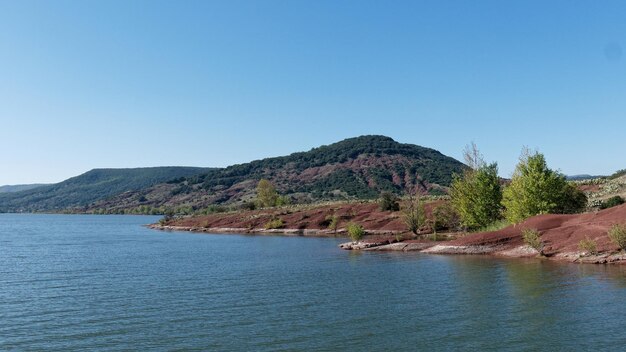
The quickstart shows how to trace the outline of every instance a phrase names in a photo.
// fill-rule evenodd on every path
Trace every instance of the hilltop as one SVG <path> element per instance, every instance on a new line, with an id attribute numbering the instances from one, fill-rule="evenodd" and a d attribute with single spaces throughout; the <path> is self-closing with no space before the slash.
<path id="1" fill-rule="evenodd" d="M 47 212 L 62 211 L 79 207 L 84 207 L 94 202 L 125 192 L 134 191 L 176 178 L 193 176 L 206 172 L 211 169 L 192 167 L 150 167 L 148 168 L 116 169 L 95 169 L 56 184 L 39 186 L 35 188 L 9 193 L 0 193 L 0 212 Z"/>
<path id="2" fill-rule="evenodd" d="M 48 185 L 46 184 L 21 184 L 19 185 L 8 185 L 0 186 L 0 193 L 12 193 L 32 189 L 43 186 Z"/>
<path id="3" fill-rule="evenodd" d="M 86 212 L 138 212 L 143 213 L 158 209 L 185 209 L 191 211 L 215 205 L 242 206 L 254 199 L 257 182 L 262 178 L 269 179 L 281 194 L 287 197 L 294 203 L 310 203 L 327 200 L 336 201 L 370 199 L 377 198 L 382 190 L 400 194 L 416 186 L 426 193 L 435 194 L 444 194 L 452 179 L 452 175 L 463 170 L 464 164 L 433 149 L 411 144 L 403 144 L 384 136 L 362 136 L 315 148 L 306 152 L 298 152 L 285 156 L 269 158 L 209 171 L 203 174 L 190 177 L 184 177 L 144 189 L 126 193 L 91 205 Z"/>

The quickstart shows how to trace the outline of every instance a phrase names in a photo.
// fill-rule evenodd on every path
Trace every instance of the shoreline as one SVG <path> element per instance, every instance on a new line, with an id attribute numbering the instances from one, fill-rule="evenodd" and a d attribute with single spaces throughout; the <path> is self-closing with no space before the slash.
<path id="1" fill-rule="evenodd" d="M 163 231 L 177 231 L 203 233 L 226 234 L 241 234 L 264 235 L 279 235 L 294 236 L 315 237 L 348 238 L 345 229 L 339 229 L 336 231 L 325 229 L 302 229 L 284 228 L 276 229 L 254 228 L 228 227 L 212 227 L 190 226 L 167 225 L 153 224 L 152 223 L 144 226 L 151 229 Z M 398 231 L 382 230 L 369 230 L 367 234 L 382 236 L 393 236 L 402 233 Z"/>
<path id="2" fill-rule="evenodd" d="M 626 264 L 626 253 L 622 252 L 612 253 L 601 253 L 590 255 L 580 251 L 559 252 L 553 255 L 543 256 L 537 251 L 527 245 L 512 246 L 504 244 L 461 245 L 451 244 L 444 244 L 449 241 L 415 240 L 407 240 L 399 241 L 392 237 L 407 232 L 393 231 L 370 230 L 367 234 L 384 237 L 377 239 L 373 238 L 355 242 L 350 241 L 339 244 L 338 247 L 343 250 L 367 251 L 382 251 L 413 252 L 437 255 L 483 255 L 493 257 L 518 258 L 533 258 L 581 264 Z M 153 230 L 221 234 L 260 235 L 272 235 L 329 238 L 348 238 L 345 229 L 341 229 L 336 232 L 325 229 L 293 229 L 289 228 L 275 229 L 224 227 L 208 227 L 150 224 L 145 226 Z"/>

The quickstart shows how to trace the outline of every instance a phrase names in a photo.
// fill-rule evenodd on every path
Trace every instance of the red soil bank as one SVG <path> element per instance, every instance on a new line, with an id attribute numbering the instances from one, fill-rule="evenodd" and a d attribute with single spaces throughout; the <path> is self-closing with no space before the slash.
<path id="1" fill-rule="evenodd" d="M 261 229 L 271 220 L 280 218 L 283 222 L 283 229 L 312 230 L 326 230 L 328 225 L 326 220 L 327 216 L 336 215 L 339 219 L 338 228 L 344 228 L 348 222 L 353 222 L 363 226 L 368 231 L 396 233 L 407 231 L 400 212 L 380 211 L 378 204 L 374 203 L 340 203 L 316 206 L 308 208 L 283 208 L 236 212 L 232 213 L 221 213 L 183 218 L 170 221 L 166 225 L 191 228 L 209 228 L 213 229 L 226 228 Z M 430 214 L 433 208 L 442 201 L 425 203 L 426 214 Z"/>
<path id="2" fill-rule="evenodd" d="M 559 253 L 580 252 L 578 246 L 580 241 L 587 237 L 596 241 L 598 252 L 612 252 L 620 249 L 610 241 L 607 233 L 611 226 L 620 223 L 626 223 L 626 204 L 620 206 L 592 213 L 569 215 L 541 215 L 533 217 L 515 226 L 511 226 L 498 231 L 473 234 L 453 241 L 447 242 L 446 245 L 457 246 L 474 246 L 501 247 L 500 250 L 512 249 L 524 244 L 521 233 L 523 229 L 534 229 L 539 231 L 544 245 L 544 254 L 549 257 Z"/>

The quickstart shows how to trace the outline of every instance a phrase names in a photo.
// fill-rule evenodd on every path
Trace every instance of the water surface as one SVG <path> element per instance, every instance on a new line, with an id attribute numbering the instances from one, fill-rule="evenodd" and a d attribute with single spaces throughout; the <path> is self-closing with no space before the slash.
<path id="1" fill-rule="evenodd" d="M 0 350 L 164 350 L 275 351 L 279 350 L 362 351 L 469 350 L 620 350 L 626 341 L 624 318 L 626 314 L 626 273 L 621 266 L 572 265 L 538 260 L 507 260 L 484 257 L 427 255 L 411 253 L 363 253 L 338 250 L 339 239 L 267 236 L 217 235 L 153 231 L 140 225 L 158 221 L 158 217 L 130 216 L 38 215 L 0 214 Z"/>

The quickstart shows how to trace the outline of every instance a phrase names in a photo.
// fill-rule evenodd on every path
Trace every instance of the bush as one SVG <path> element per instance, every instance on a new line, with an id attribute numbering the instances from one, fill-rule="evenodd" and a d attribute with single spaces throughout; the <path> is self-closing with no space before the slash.
<path id="1" fill-rule="evenodd" d="M 284 223 L 282 219 L 278 218 L 279 219 L 274 219 L 267 222 L 264 226 L 265 229 L 279 229 L 284 227 Z"/>
<path id="2" fill-rule="evenodd" d="M 281 206 L 290 205 L 292 202 L 291 198 L 287 196 L 278 196 L 276 200 L 275 205 L 280 207 Z"/>
<path id="3" fill-rule="evenodd" d="M 518 223 L 532 216 L 549 213 L 573 213 L 581 210 L 587 205 L 586 196 L 573 185 L 567 182 L 564 176 L 548 168 L 544 155 L 536 152 L 531 155 L 528 151 L 524 151 L 516 168 L 509 186 L 504 189 L 502 204 L 506 208 L 505 215 L 506 219 L 512 223 Z"/>
<path id="4" fill-rule="evenodd" d="M 606 209 L 623 204 L 625 203 L 624 199 L 620 196 L 615 196 L 603 201 L 600 205 L 600 209 Z"/>
<path id="5" fill-rule="evenodd" d="M 403 218 L 408 230 L 415 234 L 415 235 L 419 234 L 420 228 L 426 223 L 426 218 L 424 206 L 420 199 L 418 195 L 414 196 L 410 196 L 406 206 L 402 212 Z"/>
<path id="6" fill-rule="evenodd" d="M 256 209 L 256 205 L 255 202 L 250 201 L 246 201 L 242 203 L 240 207 L 243 210 L 249 210 L 251 211 Z"/>
<path id="7" fill-rule="evenodd" d="M 380 210 L 383 211 L 398 211 L 400 208 L 398 201 L 398 199 L 395 195 L 390 192 L 382 192 L 379 201 Z"/>
<path id="8" fill-rule="evenodd" d="M 432 212 L 432 216 L 433 230 L 435 231 L 445 229 L 454 229 L 458 227 L 459 223 L 459 216 L 450 203 L 446 202 L 435 207 Z"/>
<path id="9" fill-rule="evenodd" d="M 619 246 L 621 250 L 626 249 L 626 224 L 616 224 L 611 227 L 608 232 L 608 235 L 612 242 L 618 246 Z"/>
<path id="10" fill-rule="evenodd" d="M 339 219 L 337 215 L 328 215 L 325 220 L 328 222 L 327 228 L 334 231 L 332 232 L 335 233 L 336 233 L 338 226 Z"/>
<path id="11" fill-rule="evenodd" d="M 173 215 L 169 214 L 167 214 L 159 220 L 159 224 L 162 226 L 167 225 L 172 219 L 173 221 Z"/>
<path id="12" fill-rule="evenodd" d="M 364 237 L 366 232 L 362 226 L 351 222 L 347 225 L 346 230 L 353 242 L 357 242 Z"/>
<path id="13" fill-rule="evenodd" d="M 586 236 L 585 239 L 581 240 L 579 243 L 579 249 L 592 255 L 597 254 L 597 245 L 596 241 Z"/>
<path id="14" fill-rule="evenodd" d="M 525 243 L 534 249 L 542 253 L 543 245 L 541 241 L 541 235 L 537 230 L 533 229 L 525 229 L 523 230 L 522 231 L 522 236 Z"/>

